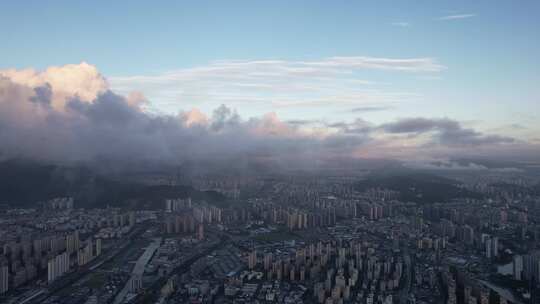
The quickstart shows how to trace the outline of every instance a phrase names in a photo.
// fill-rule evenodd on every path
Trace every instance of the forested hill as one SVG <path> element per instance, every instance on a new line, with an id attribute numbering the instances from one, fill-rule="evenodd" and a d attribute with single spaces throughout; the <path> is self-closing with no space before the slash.
<path id="1" fill-rule="evenodd" d="M 0 162 L 0 204 L 6 204 L 12 207 L 31 207 L 40 201 L 62 196 L 73 196 L 78 207 L 91 207 L 118 206 L 155 209 L 162 208 L 164 198 L 182 198 L 191 197 L 197 200 L 205 200 L 211 203 L 220 204 L 224 202 L 224 198 L 221 194 L 211 191 L 199 191 L 189 186 L 147 185 L 134 182 L 123 182 L 94 174 L 89 169 L 82 167 L 63 167 L 16 160 Z"/>

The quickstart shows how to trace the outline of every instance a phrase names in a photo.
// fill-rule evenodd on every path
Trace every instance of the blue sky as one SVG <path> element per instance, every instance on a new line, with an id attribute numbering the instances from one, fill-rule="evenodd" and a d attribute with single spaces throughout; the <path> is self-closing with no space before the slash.
<path id="1" fill-rule="evenodd" d="M 330 121 L 353 120 L 359 117 L 375 123 L 406 117 L 449 117 L 479 129 L 526 138 L 538 137 L 540 105 L 540 36 L 540 1 L 205 1 L 176 1 L 153 3 L 146 1 L 7 1 L 0 3 L 0 68 L 41 68 L 84 61 L 96 66 L 118 91 L 140 90 L 149 98 L 149 111 L 169 113 L 196 107 L 208 112 L 225 101 L 222 96 L 230 96 L 226 101 L 241 114 L 250 117 L 273 111 L 284 119 L 322 119 Z M 259 77 L 246 83 L 237 83 L 224 75 L 217 81 L 208 75 L 217 61 L 242 62 L 280 60 L 271 69 L 295 66 L 300 62 L 323 63 L 334 57 L 401 59 L 428 59 L 440 69 L 404 71 L 391 68 L 349 68 L 341 66 L 338 75 L 333 72 L 315 81 L 309 75 L 291 76 L 290 82 L 299 86 L 293 87 L 272 84 L 273 92 L 259 89 L 268 85 L 267 80 Z M 306 88 L 328 84 L 326 92 L 313 92 Z M 356 109 L 376 107 L 377 111 L 350 111 Z M 174 80 L 164 81 L 163 75 L 175 75 Z M 257 71 L 267 69 L 264 65 L 255 67 Z M 240 85 L 243 89 L 231 89 L 231 85 Z M 198 72 L 200 68 L 206 71 L 202 77 Z M 259 98 L 259 102 L 250 102 L 250 98 Z M 296 103 L 294 99 L 313 102 Z M 286 101 L 278 101 L 284 96 L 288 97 Z M 242 68 L 242 72 L 253 72 Z"/>

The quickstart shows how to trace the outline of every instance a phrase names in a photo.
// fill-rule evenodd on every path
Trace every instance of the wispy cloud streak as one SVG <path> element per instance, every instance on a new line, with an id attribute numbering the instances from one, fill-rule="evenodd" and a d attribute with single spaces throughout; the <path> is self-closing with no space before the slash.
<path id="1" fill-rule="evenodd" d="M 202 102 L 215 105 L 223 103 L 231 104 L 254 103 L 269 109 L 273 107 L 315 105 L 345 105 L 352 106 L 361 105 L 367 102 L 389 102 L 414 96 L 414 92 L 395 92 L 386 85 L 381 88 L 378 83 L 364 79 L 359 75 L 362 70 L 378 70 L 397 73 L 438 73 L 447 68 L 433 58 L 389 58 L 358 56 L 345 57 L 341 56 L 308 61 L 272 60 L 228 60 L 216 61 L 206 65 L 170 71 L 154 75 L 140 75 L 108 78 L 113 88 L 123 93 L 135 90 L 141 90 L 162 108 L 174 109 L 175 105 L 200 106 Z"/>
<path id="2" fill-rule="evenodd" d="M 443 21 L 455 20 L 471 18 L 477 16 L 476 14 L 457 14 L 453 15 L 451 15 L 443 16 L 436 19 Z"/>
<path id="3" fill-rule="evenodd" d="M 399 27 L 409 27 L 410 25 L 410 23 L 408 22 L 395 22 L 391 23 L 391 25 Z"/>

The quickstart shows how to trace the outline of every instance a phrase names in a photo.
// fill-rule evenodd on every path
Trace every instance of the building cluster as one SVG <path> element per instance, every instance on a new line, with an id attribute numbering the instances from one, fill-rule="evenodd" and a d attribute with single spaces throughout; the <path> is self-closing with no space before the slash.
<path id="1" fill-rule="evenodd" d="M 496 293 L 482 283 L 467 275 L 467 273 L 459 270 L 453 272 L 449 269 L 444 269 L 441 275 L 443 283 L 447 289 L 447 304 L 465 303 L 466 304 L 488 304 L 492 303 L 507 304 L 508 302 L 506 298 Z"/>
<path id="2" fill-rule="evenodd" d="M 249 178 L 231 178 L 217 179 L 205 177 L 205 178 L 192 179 L 189 183 L 195 187 L 204 191 L 213 191 L 221 194 L 229 199 L 238 200 L 242 192 L 242 188 L 248 186 L 253 181 Z"/>
<path id="3" fill-rule="evenodd" d="M 404 266 L 401 256 L 388 251 L 377 250 L 371 243 L 357 240 L 345 241 L 339 240 L 325 243 L 321 242 L 312 243 L 307 246 L 296 249 L 293 254 L 251 251 L 247 256 L 247 266 L 250 271 L 259 271 L 260 275 L 255 272 L 251 275 L 243 276 L 242 279 L 247 282 L 260 280 L 296 283 L 311 287 L 313 301 L 319 303 L 344 303 L 354 300 L 363 303 L 392 303 L 392 299 L 399 287 L 400 281 L 404 272 Z"/>
<path id="4" fill-rule="evenodd" d="M 185 199 L 175 198 L 177 199 L 166 199 L 165 202 L 165 212 L 169 213 L 178 212 L 182 210 L 189 209 L 192 207 L 192 202 L 190 197 L 189 197 Z"/>
<path id="5" fill-rule="evenodd" d="M 513 279 L 520 281 L 530 281 L 534 278 L 537 281 L 540 276 L 540 252 L 538 250 L 529 254 L 521 255 L 514 255 L 513 258 L 512 265 Z"/>
<path id="6" fill-rule="evenodd" d="M 43 273 L 47 274 L 47 282 L 52 282 L 74 268 L 83 266 L 101 254 L 101 239 L 81 241 L 77 230 L 68 233 L 47 233 L 21 238 L 19 242 L 13 241 L 6 243 L 2 246 L 2 253 L 0 256 L 0 285 L 2 293 L 6 293 L 10 289 L 16 288 L 36 278 Z"/>
<path id="7" fill-rule="evenodd" d="M 290 206 L 279 204 L 270 201 L 254 201 L 251 206 L 253 211 L 253 214 L 270 224 L 277 225 L 284 225 L 290 230 L 301 230 L 315 228 L 334 226 L 339 218 L 343 219 L 364 217 L 370 220 L 377 220 L 386 217 L 392 216 L 392 203 L 381 202 L 377 203 L 363 200 L 340 199 L 333 197 L 327 197 L 323 199 L 318 199 L 310 204 L 303 204 L 302 207 Z"/>
<path id="8" fill-rule="evenodd" d="M 138 219 L 144 219 L 148 217 L 148 213 L 128 211 L 117 209 L 73 209 L 73 198 L 57 198 L 41 203 L 41 209 L 30 209 L 25 212 L 20 211 L 8 212 L 6 218 L 0 222 L 0 294 L 5 294 L 27 284 L 33 284 L 37 282 L 52 283 L 69 273 L 83 268 L 102 253 L 102 239 L 122 237 L 133 228 Z"/>
<path id="9" fill-rule="evenodd" d="M 55 198 L 41 203 L 41 204 L 44 209 L 55 210 L 60 210 L 73 209 L 74 207 L 74 199 L 71 197 L 58 197 L 60 198 Z"/>
<path id="10" fill-rule="evenodd" d="M 202 240 L 205 238 L 204 233 L 205 225 L 218 224 L 222 222 L 222 209 L 215 206 L 210 205 L 205 202 L 192 203 L 191 198 L 185 199 L 167 199 L 165 202 L 165 213 L 163 221 L 163 231 L 168 234 L 188 234 L 192 233 L 196 234 L 197 239 Z"/>

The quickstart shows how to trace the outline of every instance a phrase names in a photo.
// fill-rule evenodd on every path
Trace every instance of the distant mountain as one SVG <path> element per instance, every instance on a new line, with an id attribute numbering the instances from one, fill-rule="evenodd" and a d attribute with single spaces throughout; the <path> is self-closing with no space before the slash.
<path id="1" fill-rule="evenodd" d="M 482 198 L 481 194 L 464 189 L 460 187 L 461 182 L 431 174 L 411 172 L 400 172 L 398 173 L 388 173 L 371 175 L 366 179 L 358 182 L 356 186 L 357 190 L 362 191 L 372 188 L 383 188 L 398 191 L 400 200 L 421 203 L 425 203 L 446 202 L 456 198 L 461 198 L 465 197 L 474 198 Z"/>
<path id="2" fill-rule="evenodd" d="M 71 196 L 75 198 L 76 206 L 87 207 L 121 206 L 153 209 L 162 207 L 164 198 L 182 198 L 191 197 L 198 200 L 205 200 L 211 203 L 224 203 L 225 199 L 221 194 L 211 191 L 199 191 L 189 186 L 149 185 L 133 182 L 127 177 L 124 182 L 116 176 L 114 180 L 95 173 L 89 169 L 81 166 L 69 167 L 17 160 L 0 162 L 0 204 L 7 204 L 14 207 L 24 207 L 35 206 L 35 203 L 60 196 Z"/>
<path id="3" fill-rule="evenodd" d="M 59 172 L 56 166 L 16 160 L 0 162 L 0 203 L 5 203 L 17 206 L 25 206 L 37 201 L 65 195 L 70 192 L 71 184 L 64 175 Z"/>

